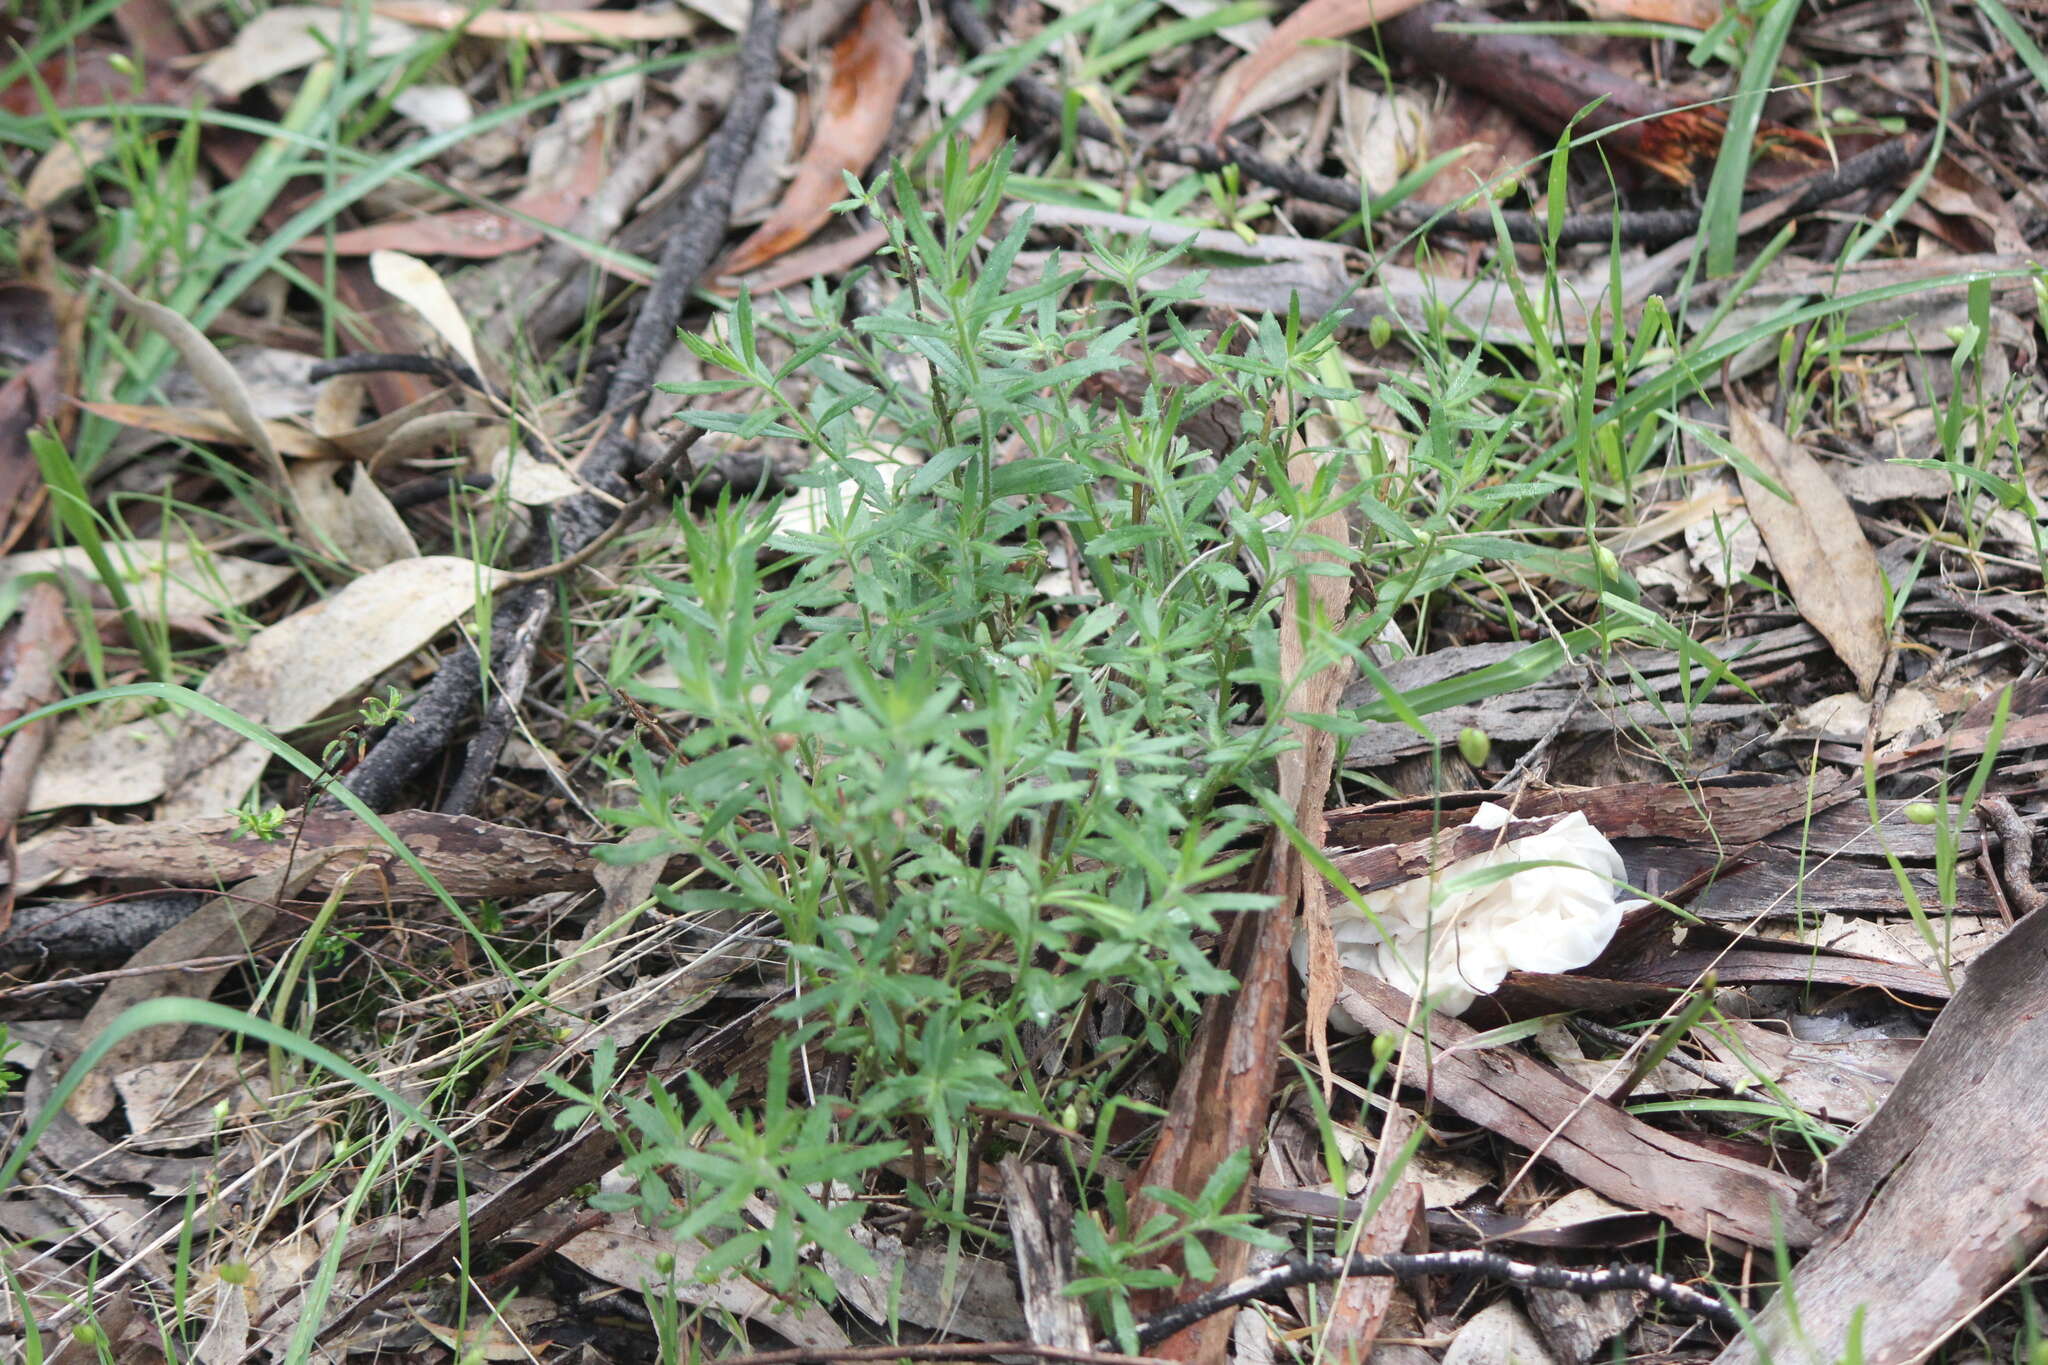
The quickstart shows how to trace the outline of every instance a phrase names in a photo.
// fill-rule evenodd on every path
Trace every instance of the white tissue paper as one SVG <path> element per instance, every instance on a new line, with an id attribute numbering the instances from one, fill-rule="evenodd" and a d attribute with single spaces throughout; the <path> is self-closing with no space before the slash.
<path id="1" fill-rule="evenodd" d="M 1333 894 L 1330 905 L 1339 965 L 1376 976 L 1412 995 L 1428 991 L 1437 1009 L 1460 1014 L 1480 995 L 1496 990 L 1510 970 L 1560 973 L 1590 964 L 1608 945 L 1624 913 L 1647 902 L 1616 900 L 1625 865 L 1608 840 L 1576 811 L 1539 833 L 1454 863 L 1433 878 L 1414 879 L 1364 895 L 1391 942 L 1352 903 Z M 1512 819 L 1509 810 L 1488 802 L 1477 807 L 1469 824 L 1482 829 L 1502 828 Z M 1291 954 L 1298 972 L 1307 977 L 1309 946 L 1305 927 L 1296 935 Z M 1492 880 L 1472 875 L 1507 863 L 1550 863 L 1513 872 Z M 1332 1011 L 1332 1026 L 1354 1033 L 1359 1027 L 1339 1009 Z"/>

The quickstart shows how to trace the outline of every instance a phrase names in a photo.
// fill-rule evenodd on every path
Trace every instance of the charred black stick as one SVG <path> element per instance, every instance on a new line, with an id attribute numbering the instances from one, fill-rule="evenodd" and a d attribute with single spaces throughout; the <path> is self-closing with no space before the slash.
<path id="1" fill-rule="evenodd" d="M 577 555 L 620 517 L 637 413 L 650 393 L 653 371 L 674 336 L 683 306 L 728 228 L 734 179 L 751 147 L 770 99 L 780 12 L 771 0 L 756 0 L 741 50 L 739 85 L 726 118 L 707 146 L 704 164 L 690 194 L 690 210 L 662 254 L 660 270 L 630 334 L 627 351 L 606 389 L 606 409 L 612 419 L 578 472 L 595 491 L 568 499 L 556 509 L 554 547 L 564 558 Z M 445 749 L 457 727 L 473 709 L 482 685 L 476 652 L 466 646 L 449 656 L 411 707 L 411 723 L 389 728 L 343 783 L 373 808 L 387 809 L 405 782 Z M 537 643 L 540 633 L 525 623 L 537 607 L 530 594 L 545 594 L 541 585 L 524 584 L 507 593 L 497 605 L 493 658 L 508 659 Z M 465 766 L 475 767 L 480 755 L 470 752 Z"/>

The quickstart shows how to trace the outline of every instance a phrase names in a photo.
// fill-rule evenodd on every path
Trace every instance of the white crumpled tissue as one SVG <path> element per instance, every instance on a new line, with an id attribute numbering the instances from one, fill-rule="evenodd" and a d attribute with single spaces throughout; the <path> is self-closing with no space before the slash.
<path id="1" fill-rule="evenodd" d="M 1510 971 L 1565 972 L 1591 963 L 1609 944 L 1624 913 L 1647 902 L 1616 900 L 1626 869 L 1610 841 L 1576 811 L 1539 833 L 1456 862 L 1432 878 L 1418 878 L 1363 895 L 1391 941 L 1349 901 L 1334 895 L 1329 899 L 1339 965 L 1378 977 L 1410 994 L 1429 993 L 1437 1009 L 1459 1015 L 1480 995 L 1495 991 Z M 1471 826 L 1497 830 L 1511 821 L 1509 810 L 1488 802 L 1474 810 Z M 1305 925 L 1296 935 L 1291 954 L 1298 973 L 1307 978 L 1309 947 Z M 1547 863 L 1487 879 L 1483 872 L 1509 863 Z M 1348 1033 L 1359 1028 L 1340 1008 L 1332 1011 L 1332 1024 Z"/>

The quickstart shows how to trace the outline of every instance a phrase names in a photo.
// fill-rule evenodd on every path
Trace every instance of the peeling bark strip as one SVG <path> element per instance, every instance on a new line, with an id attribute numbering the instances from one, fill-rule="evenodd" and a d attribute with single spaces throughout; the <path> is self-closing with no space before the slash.
<path id="1" fill-rule="evenodd" d="M 1592 1271 L 1522 1262 L 1497 1253 L 1471 1250 L 1408 1254 L 1290 1257 L 1277 1266 L 1242 1278 L 1225 1287 L 1138 1324 L 1138 1341 L 1145 1348 L 1209 1315 L 1286 1288 L 1355 1277 L 1417 1278 L 1436 1274 L 1476 1275 L 1527 1287 L 1561 1290 L 1586 1296 L 1623 1289 L 1644 1292 L 1673 1307 L 1729 1330 L 1736 1326 L 1735 1314 L 1723 1301 L 1642 1266 L 1618 1265 Z"/>
<path id="2" fill-rule="evenodd" d="M 1718 1153 L 1653 1127 L 1588 1094 L 1548 1066 L 1511 1049 L 1463 1050 L 1477 1030 L 1434 1013 L 1418 1029 L 1402 1079 L 1454 1112 L 1545 1158 L 1608 1199 L 1664 1217 L 1682 1232 L 1705 1241 L 1733 1241 L 1759 1247 L 1809 1245 L 1817 1230 L 1797 1205 L 1798 1186 L 1789 1176 Z M 1389 984 L 1345 970 L 1341 1006 L 1372 1034 L 1400 1037 L 1406 1031 L 1412 1000 Z"/>
<path id="3" fill-rule="evenodd" d="M 107 877 L 212 887 L 283 869 L 295 859 L 291 838 L 265 841 L 246 838 L 233 817 L 216 817 L 176 822 L 64 827 L 43 834 L 23 849 L 19 867 L 20 884 L 30 886 L 61 880 Z M 467 898 L 496 897 L 593 886 L 592 846 L 557 836 L 490 823 L 470 817 L 414 811 L 392 814 L 386 822 L 451 894 Z M 316 810 L 303 820 L 295 858 L 304 867 L 332 857 L 307 894 L 324 895 L 357 865 L 367 862 L 375 870 L 356 874 L 349 890 L 349 903 L 421 898 L 431 894 L 413 871 L 352 813 Z"/>
<path id="4" fill-rule="evenodd" d="M 1022 1307 L 1034 1341 L 1039 1345 L 1087 1351 L 1091 1343 L 1081 1300 L 1066 1296 L 1065 1287 L 1074 1279 L 1073 1210 L 1052 1167 L 1036 1163 L 1027 1165 L 1013 1155 L 1003 1158 L 1000 1168 L 1011 1234 L 1014 1241 Z"/>

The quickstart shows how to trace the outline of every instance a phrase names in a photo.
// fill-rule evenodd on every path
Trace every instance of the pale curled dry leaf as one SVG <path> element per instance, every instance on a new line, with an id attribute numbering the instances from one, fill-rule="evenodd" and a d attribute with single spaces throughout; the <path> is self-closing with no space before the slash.
<path id="1" fill-rule="evenodd" d="M 276 486 L 285 482 L 285 466 L 238 372 L 208 337 L 177 311 L 136 295 L 114 276 L 95 269 L 94 278 L 113 293 L 127 311 L 155 331 L 176 350 L 197 382 L 241 433 L 246 443 L 262 457 L 265 470 Z"/>
<path id="2" fill-rule="evenodd" d="M 198 545 L 150 539 L 105 542 L 106 551 L 136 613 L 150 620 L 173 620 L 212 616 L 255 602 L 294 576 L 291 567 L 212 553 Z M 80 547 L 68 546 L 20 552 L 0 558 L 0 588 L 27 574 L 62 573 L 98 583 L 97 568 Z"/>
<path id="3" fill-rule="evenodd" d="M 1738 449 L 1792 498 L 1782 499 L 1745 471 L 1738 471 L 1747 508 L 1802 616 L 1820 633 L 1856 678 L 1862 696 L 1872 695 L 1889 647 L 1886 586 L 1880 566 L 1847 498 L 1808 452 L 1747 406 L 1730 402 L 1731 438 Z"/>
<path id="4" fill-rule="evenodd" d="M 197 71 L 198 79 L 222 100 L 234 100 L 257 84 L 329 57 L 338 47 L 349 50 L 362 60 L 402 53 L 422 36 L 402 22 L 350 9 L 335 9 L 304 5 L 285 5 L 261 11 L 239 29 L 232 43 L 209 56 Z"/>
<path id="5" fill-rule="evenodd" d="M 855 29 L 835 47 L 831 80 L 812 140 L 779 205 L 765 222 L 737 246 L 716 272 L 721 275 L 739 274 L 803 243 L 831 218 L 831 206 L 845 197 L 844 173 L 862 174 L 887 143 L 893 127 L 897 102 L 915 67 L 915 50 L 901 20 L 887 0 L 869 0 Z"/>
<path id="6" fill-rule="evenodd" d="M 419 556 L 420 550 L 408 527 L 365 466 L 351 462 L 317 461 L 298 464 L 292 471 L 292 488 L 307 519 L 323 536 L 323 543 L 353 568 L 365 572 Z M 337 479 L 349 481 L 344 490 Z"/>
<path id="7" fill-rule="evenodd" d="M 1224 75 L 1216 90 L 1216 112 L 1208 133 L 1214 139 L 1236 118 L 1247 94 L 1307 42 L 1343 37 L 1371 24 L 1384 21 L 1415 7 L 1421 0 L 1309 0 L 1285 19 L 1258 50 L 1235 63 Z"/>
<path id="8" fill-rule="evenodd" d="M 438 273 L 426 262 L 399 250 L 381 249 L 370 252 L 369 263 L 372 279 L 379 287 L 416 311 L 442 340 L 459 355 L 475 374 L 483 371 L 466 317 Z"/>
<path id="9" fill-rule="evenodd" d="M 702 26 L 696 16 L 679 10 L 583 10 L 574 12 L 532 13 L 431 0 L 372 0 L 369 9 L 381 18 L 424 28 L 461 31 L 466 37 L 535 43 L 656 42 L 691 36 Z"/>
<path id="10" fill-rule="evenodd" d="M 92 168 L 115 150 L 118 140 L 111 125 L 95 120 L 81 120 L 69 124 L 64 135 L 37 163 L 22 191 L 22 203 L 31 211 L 43 213 L 84 185 Z"/>
<path id="11" fill-rule="evenodd" d="M 93 277 L 113 293 L 126 310 L 158 334 L 177 352 L 196 381 L 242 435 L 247 445 L 259 455 L 266 479 L 285 501 L 301 531 L 317 543 L 317 533 L 296 501 L 286 466 L 240 374 L 208 337 L 177 311 L 137 296 L 115 277 L 95 267 Z"/>

